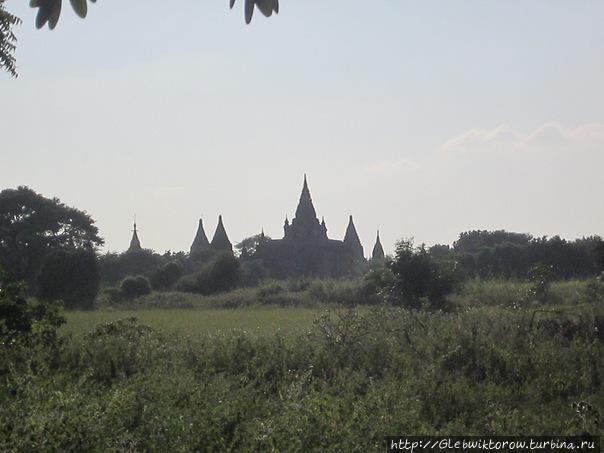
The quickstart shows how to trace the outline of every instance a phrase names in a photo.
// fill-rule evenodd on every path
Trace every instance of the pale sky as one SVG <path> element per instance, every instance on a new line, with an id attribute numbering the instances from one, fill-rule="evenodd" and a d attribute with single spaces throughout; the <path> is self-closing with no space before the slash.
<path id="1" fill-rule="evenodd" d="M 604 4 L 599 0 L 459 0 L 455 1 L 351 0 L 281 0 L 281 14 L 268 20 L 257 13 L 250 27 L 243 23 L 242 1 L 230 12 L 226 0 L 136 1 L 101 0 L 90 6 L 87 20 L 77 19 L 66 0 L 57 30 L 34 30 L 34 14 L 25 1 L 11 0 L 6 6 L 25 20 L 17 30 L 19 79 L 0 73 L 0 189 L 24 185 L 91 213 L 106 241 L 105 250 L 120 251 L 128 247 L 132 220 L 136 212 L 142 246 L 159 250 L 188 250 L 201 215 L 210 239 L 220 213 L 232 243 L 264 230 L 270 237 L 282 238 L 284 217 L 294 215 L 305 171 L 318 215 L 325 217 L 330 238 L 343 239 L 349 214 L 353 214 L 367 256 L 379 227 L 386 252 L 392 252 L 396 240 L 414 236 L 416 243 L 452 243 L 463 230 L 498 229 L 570 238 L 604 233 Z"/>

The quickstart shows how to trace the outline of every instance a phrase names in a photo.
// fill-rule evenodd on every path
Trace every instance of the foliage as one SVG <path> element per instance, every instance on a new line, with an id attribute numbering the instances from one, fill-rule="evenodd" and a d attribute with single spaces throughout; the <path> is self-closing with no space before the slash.
<path id="1" fill-rule="evenodd" d="M 235 245 L 235 249 L 236 249 L 239 255 L 240 259 L 244 260 L 248 259 L 252 259 L 257 250 L 259 246 L 268 242 L 272 239 L 262 233 L 260 234 L 243 239 L 242 241 Z"/>
<path id="2" fill-rule="evenodd" d="M 242 283 L 245 286 L 257 286 L 268 278 L 269 273 L 261 260 L 247 260 L 241 261 Z"/>
<path id="3" fill-rule="evenodd" d="M 36 282 L 36 296 L 43 301 L 62 300 L 66 309 L 92 309 L 99 289 L 100 277 L 96 256 L 93 251 L 85 250 L 70 251 L 58 250 L 51 253 L 45 258 Z"/>
<path id="4" fill-rule="evenodd" d="M 596 236 L 569 241 L 562 239 L 558 236 L 535 238 L 529 235 L 498 230 L 499 231 L 473 231 L 462 233 L 459 238 L 454 244 L 452 254 L 462 270 L 469 276 L 485 278 L 501 277 L 506 278 L 523 278 L 527 275 L 531 268 L 539 264 L 551 266 L 557 278 L 583 278 L 595 275 L 598 270 L 597 260 L 598 252 L 604 243 L 600 237 Z M 444 250 L 439 246 L 430 250 L 431 255 L 438 259 L 442 256 Z"/>
<path id="5" fill-rule="evenodd" d="M 27 299 L 25 285 L 22 283 L 9 281 L 0 267 L 0 343 L 5 344 L 5 340 L 16 341 L 26 339 L 33 335 L 41 337 L 54 337 L 56 330 L 65 320 L 59 313 L 60 305 L 56 303 L 41 303 Z"/>
<path id="6" fill-rule="evenodd" d="M 140 275 L 133 277 L 134 276 L 127 277 L 121 282 L 120 287 L 120 291 L 122 295 L 125 299 L 131 299 L 149 294 L 151 291 L 151 286 L 149 280 L 145 277 Z"/>
<path id="7" fill-rule="evenodd" d="M 115 253 L 109 253 L 99 256 L 99 267 L 103 285 L 115 285 L 129 275 L 144 275 L 150 277 L 161 269 L 162 264 L 173 261 L 172 255 L 163 256 L 158 254 L 151 250 L 145 249 L 139 251 L 127 252 L 119 254 Z"/>
<path id="8" fill-rule="evenodd" d="M 554 279 L 555 275 L 553 268 L 553 266 L 548 266 L 543 264 L 539 264 L 530 269 L 528 275 L 528 279 L 531 285 L 529 291 L 530 296 L 532 297 L 542 304 L 548 303 L 551 288 L 551 284 Z"/>
<path id="9" fill-rule="evenodd" d="M 20 19 L 6 11 L 4 6 L 5 0 L 0 0 L 0 70 L 6 70 L 12 77 L 17 77 L 16 64 L 14 53 L 16 48 L 15 44 L 17 40 L 12 28 L 21 23 Z"/>
<path id="10" fill-rule="evenodd" d="M 239 260 L 230 253 L 223 253 L 218 255 L 213 261 L 205 266 L 197 273 L 183 277 L 177 284 L 176 289 L 180 291 L 208 295 L 228 291 L 240 286 L 242 279 L 241 269 Z"/>
<path id="11" fill-rule="evenodd" d="M 172 288 L 175 284 L 182 276 L 182 270 L 178 263 L 174 262 L 170 262 L 165 264 L 159 269 L 152 274 L 150 279 L 151 285 L 154 290 L 167 290 Z"/>
<path id="12" fill-rule="evenodd" d="M 4 451 L 231 451 L 380 451 L 385 433 L 508 435 L 552 435 L 602 434 L 604 343 L 596 338 L 590 316 L 578 317 L 558 325 L 545 318 L 531 323 L 530 312 L 522 310 L 478 309 L 460 313 L 426 312 L 381 308 L 368 311 L 324 312 L 306 333 L 251 335 L 237 330 L 194 337 L 167 335 L 128 319 L 104 324 L 81 338 L 72 337 L 54 359 L 56 365 L 44 369 L 10 368 L 0 383 L 0 449 Z"/>
<path id="13" fill-rule="evenodd" d="M 458 287 L 460 282 L 460 277 L 453 268 L 433 259 L 423 245 L 418 248 L 414 247 L 413 242 L 409 241 L 400 241 L 396 246 L 394 258 L 387 263 L 388 268 L 394 276 L 394 280 L 389 292 L 391 303 L 412 308 L 421 308 L 423 301 L 427 301 L 432 308 L 442 308 L 446 297 Z"/>
<path id="14" fill-rule="evenodd" d="M 7 189 L 0 192 L 0 264 L 8 273 L 10 278 L 16 281 L 23 280 L 32 285 L 43 261 L 47 254 L 57 249 L 76 250 L 92 250 L 103 244 L 93 220 L 89 215 L 82 211 L 66 206 L 58 198 L 48 199 L 26 187 L 22 186 L 16 189 Z"/>

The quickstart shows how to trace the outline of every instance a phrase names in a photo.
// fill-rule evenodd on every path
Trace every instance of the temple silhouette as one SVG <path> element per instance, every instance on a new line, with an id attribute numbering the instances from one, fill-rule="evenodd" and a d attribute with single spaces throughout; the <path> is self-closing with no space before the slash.
<path id="1" fill-rule="evenodd" d="M 258 240 L 254 253 L 246 259 L 259 260 L 272 276 L 277 278 L 305 276 L 323 278 L 335 278 L 357 274 L 362 271 L 367 261 L 364 255 L 364 251 L 351 214 L 343 240 L 330 239 L 327 234 L 327 228 L 324 218 L 319 222 L 312 200 L 305 174 L 302 190 L 294 218 L 290 222 L 287 216 L 283 225 L 284 235 L 282 239 L 271 239 L 265 236 L 263 232 L 257 236 Z M 190 250 L 190 256 L 206 256 L 222 252 L 232 253 L 233 249 L 220 214 L 216 230 L 210 242 L 206 235 L 201 218 Z M 372 253 L 371 260 L 382 261 L 385 257 L 378 230 Z M 141 250 L 135 222 L 131 243 L 128 252 Z"/>

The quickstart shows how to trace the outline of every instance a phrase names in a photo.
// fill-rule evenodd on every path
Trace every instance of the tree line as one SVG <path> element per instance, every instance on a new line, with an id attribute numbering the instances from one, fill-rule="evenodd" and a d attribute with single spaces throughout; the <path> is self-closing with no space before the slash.
<path id="1" fill-rule="evenodd" d="M 267 240 L 267 236 L 255 236 L 245 239 L 236 246 L 237 255 L 209 252 L 191 256 L 183 252 L 159 254 L 152 250 L 123 253 L 99 253 L 104 242 L 92 217 L 84 211 L 64 205 L 58 198 L 49 199 L 22 185 L 16 189 L 7 189 L 0 192 L 0 266 L 5 272 L 3 279 L 8 282 L 25 281 L 29 294 L 41 300 L 62 300 L 66 308 L 92 308 L 100 288 L 114 288 L 114 298 L 134 297 L 157 291 L 173 290 L 203 294 L 213 294 L 244 286 L 254 286 L 272 276 L 254 254 L 259 241 Z M 418 307 L 422 298 L 436 306 L 466 278 L 507 278 L 530 279 L 537 265 L 550 268 L 552 278 L 563 279 L 592 277 L 604 269 L 604 243 L 600 237 L 595 236 L 569 241 L 556 236 L 549 238 L 502 231 L 471 231 L 462 233 L 454 245 L 414 246 L 411 241 L 400 241 L 393 256 L 382 263 L 374 263 L 362 269 L 368 298 L 379 292 L 388 292 L 390 300 Z"/>

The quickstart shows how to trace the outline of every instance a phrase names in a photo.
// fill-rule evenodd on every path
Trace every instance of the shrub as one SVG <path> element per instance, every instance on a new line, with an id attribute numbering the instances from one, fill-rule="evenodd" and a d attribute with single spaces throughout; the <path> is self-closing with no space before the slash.
<path id="1" fill-rule="evenodd" d="M 555 277 L 553 266 L 541 264 L 532 267 L 528 273 L 528 279 L 530 283 L 529 296 L 541 303 L 544 304 L 548 302 L 550 295 L 551 284 Z"/>
<path id="2" fill-rule="evenodd" d="M 166 264 L 152 274 L 150 279 L 151 285 L 154 290 L 164 290 L 171 289 L 182 276 L 182 269 L 176 262 L 171 262 Z"/>
<path id="3" fill-rule="evenodd" d="M 140 275 L 135 277 L 126 277 L 122 282 L 120 286 L 120 290 L 123 296 L 127 299 L 131 299 L 145 295 L 149 294 L 151 292 L 151 288 L 149 280 L 145 277 Z"/>
<path id="4" fill-rule="evenodd" d="M 412 308 L 420 308 L 423 301 L 427 301 L 432 308 L 442 308 L 446 298 L 449 294 L 456 290 L 461 282 L 461 277 L 449 264 L 436 262 L 429 254 L 423 245 L 419 248 L 415 248 L 412 241 L 401 241 L 397 244 L 394 258 L 386 264 L 394 277 L 389 296 L 390 300 L 397 305 L 402 305 Z"/>
<path id="5" fill-rule="evenodd" d="M 176 286 L 177 291 L 190 292 L 205 295 L 210 295 L 231 290 L 240 286 L 242 279 L 241 267 L 238 259 L 229 253 L 219 254 L 210 264 L 208 264 L 195 274 L 181 278 Z"/>
<path id="6" fill-rule="evenodd" d="M 6 282 L 2 271 L 0 268 L 0 337 L 15 339 L 22 339 L 30 334 L 41 335 L 46 338 L 54 338 L 58 327 L 66 321 L 60 314 L 60 304 L 54 302 L 40 303 L 26 298 L 26 289 L 24 283 L 12 282 Z"/>
<path id="7" fill-rule="evenodd" d="M 85 250 L 71 251 L 59 250 L 50 253 L 45 259 L 37 278 L 37 289 L 36 294 L 38 298 L 44 301 L 62 300 L 66 309 L 92 309 L 98 292 L 100 281 L 100 276 L 96 257 L 94 252 Z"/>

